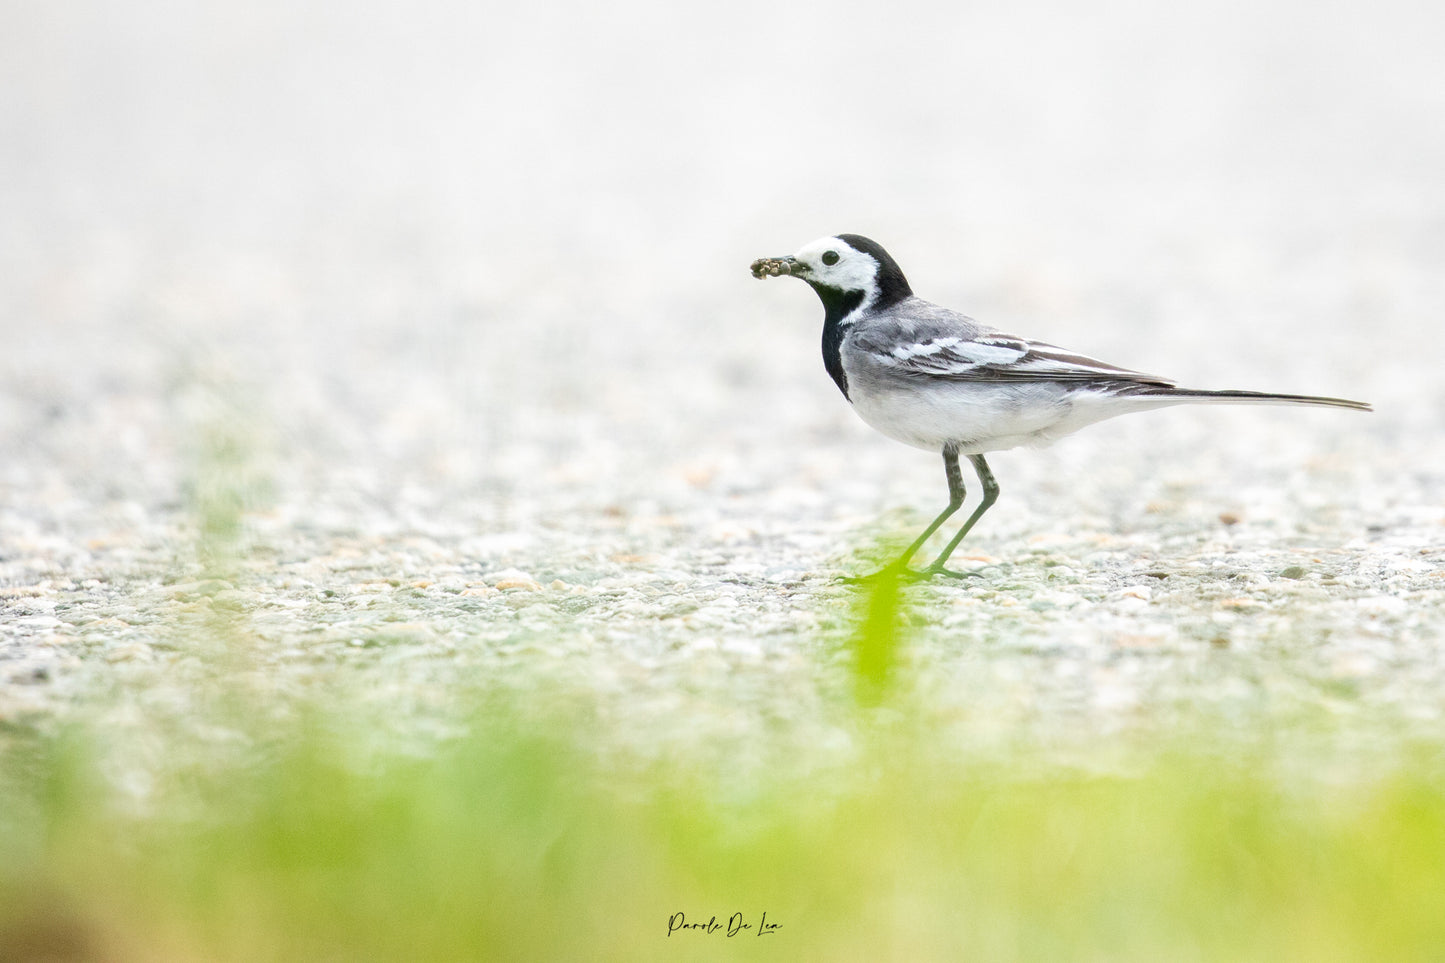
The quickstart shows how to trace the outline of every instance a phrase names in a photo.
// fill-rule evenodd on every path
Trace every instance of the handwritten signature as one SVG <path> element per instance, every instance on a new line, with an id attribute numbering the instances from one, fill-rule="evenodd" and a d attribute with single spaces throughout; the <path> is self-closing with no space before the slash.
<path id="1" fill-rule="evenodd" d="M 705 922 L 688 922 L 684 912 L 680 911 L 669 916 L 667 934 L 669 938 L 675 933 L 691 931 L 709 935 L 721 932 L 729 939 L 752 931 L 751 936 L 773 935 L 780 929 L 782 924 L 768 922 L 766 912 L 762 913 L 759 921 L 755 924 L 746 921 L 743 913 L 737 912 L 728 917 L 725 923 L 720 921 L 716 915 L 712 916 Z"/>

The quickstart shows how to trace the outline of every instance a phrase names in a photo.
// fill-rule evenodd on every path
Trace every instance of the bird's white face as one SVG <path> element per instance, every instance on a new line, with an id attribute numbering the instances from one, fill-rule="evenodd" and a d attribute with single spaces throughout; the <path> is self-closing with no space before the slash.
<path id="1" fill-rule="evenodd" d="M 874 257 L 856 249 L 838 237 L 826 237 L 811 242 L 800 249 L 793 257 L 790 273 L 813 284 L 845 292 L 863 291 L 867 302 L 877 292 L 879 263 Z"/>

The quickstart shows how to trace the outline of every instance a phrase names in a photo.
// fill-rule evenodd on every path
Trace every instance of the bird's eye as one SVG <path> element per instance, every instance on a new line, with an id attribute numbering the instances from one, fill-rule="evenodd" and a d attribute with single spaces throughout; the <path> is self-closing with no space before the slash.
<path id="1" fill-rule="evenodd" d="M 837 263 L 840 259 L 839 254 L 835 251 L 830 250 L 824 253 L 821 258 L 823 264 L 831 266 Z"/>

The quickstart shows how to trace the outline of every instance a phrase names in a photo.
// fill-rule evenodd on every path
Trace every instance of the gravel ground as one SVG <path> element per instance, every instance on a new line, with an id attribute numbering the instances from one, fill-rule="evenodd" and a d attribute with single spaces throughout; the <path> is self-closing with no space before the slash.
<path id="1" fill-rule="evenodd" d="M 855 594 L 835 576 L 864 569 L 880 542 L 909 537 L 945 500 L 940 459 L 877 437 L 848 411 L 818 359 L 819 305 L 804 285 L 750 280 L 747 263 L 837 230 L 872 234 L 897 255 L 920 294 L 1005 327 L 1190 384 L 1332 394 L 1373 401 L 1376 414 L 1288 409 L 1173 409 L 1102 424 L 1050 448 L 994 456 L 1003 497 L 959 554 L 982 578 L 911 589 L 909 659 L 941 723 L 977 745 L 1162 730 L 1201 707 L 1246 726 L 1313 714 L 1345 721 L 1363 759 L 1394 739 L 1438 729 L 1445 702 L 1445 335 L 1445 94 L 1435 5 L 1227 5 L 1183 14 L 1124 7 L 1090 17 L 1042 4 L 971 13 L 922 6 L 879 26 L 869 3 L 777 12 L 767 29 L 736 15 L 637 2 L 603 17 L 453 7 L 213 11 L 156 3 L 108 13 L 93 3 L 6 11 L 0 122 L 0 326 L 0 725 L 31 729 L 94 711 L 116 726 L 187 715 L 213 638 L 245 638 L 250 676 L 284 692 L 343 668 L 408 726 L 443 726 L 456 680 L 561 678 L 597 695 L 605 726 L 638 743 L 684 748 L 704 732 L 730 747 L 783 733 L 819 746 L 843 740 L 820 686 L 856 616 Z"/>

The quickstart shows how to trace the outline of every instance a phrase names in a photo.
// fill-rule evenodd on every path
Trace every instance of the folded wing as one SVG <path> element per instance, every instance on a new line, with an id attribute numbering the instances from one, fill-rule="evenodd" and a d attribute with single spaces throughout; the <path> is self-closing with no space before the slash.
<path id="1" fill-rule="evenodd" d="M 1174 383 L 1168 379 L 1115 366 L 1051 345 L 993 331 L 970 336 L 934 334 L 913 339 L 861 336 L 857 345 L 874 356 L 875 360 L 901 374 L 929 378 L 971 382 L 1091 381 L 1124 382 L 1172 387 Z"/>

